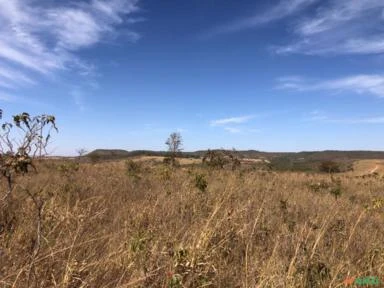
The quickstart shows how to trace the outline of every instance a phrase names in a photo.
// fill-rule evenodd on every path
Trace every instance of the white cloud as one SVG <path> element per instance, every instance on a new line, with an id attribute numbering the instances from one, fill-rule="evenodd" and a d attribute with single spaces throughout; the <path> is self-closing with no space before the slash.
<path id="1" fill-rule="evenodd" d="M 277 88 L 282 89 L 287 89 L 299 91 L 321 91 L 344 92 L 351 92 L 361 94 L 368 94 L 380 97 L 384 97 L 384 75 L 378 75 L 374 74 L 370 75 L 366 75 L 357 75 L 341 78 L 336 79 L 319 81 L 320 80 L 313 80 L 297 77 L 286 77 L 278 79 L 278 83 Z"/>
<path id="2" fill-rule="evenodd" d="M 310 112 L 308 117 L 305 118 L 306 120 L 311 121 L 320 121 L 327 120 L 328 118 L 323 111 L 315 110 Z"/>
<path id="3" fill-rule="evenodd" d="M 351 118 L 334 118 L 330 117 L 325 113 L 321 111 L 311 111 L 313 112 L 309 113 L 309 117 L 305 117 L 304 119 L 305 121 L 318 122 L 334 124 L 384 124 L 384 116 L 369 117 Z"/>
<path id="4" fill-rule="evenodd" d="M 116 37 L 118 26 L 124 22 L 127 16 L 138 10 L 137 6 L 138 0 L 90 0 L 82 2 L 74 1 L 60 1 L 44 2 L 16 0 L 0 0 L 0 86 L 7 88 L 6 86 L 16 86 L 20 84 L 34 84 L 34 73 L 49 75 L 61 70 L 69 70 L 75 68 L 84 74 L 92 70 L 92 66 L 84 62 L 76 55 L 76 51 L 94 46 L 109 37 Z M 138 38 L 134 32 L 132 37 L 132 41 Z"/>
<path id="5" fill-rule="evenodd" d="M 383 25 L 383 17 L 384 1 L 380 0 L 331 0 L 328 4 L 324 4 L 313 14 L 308 16 L 297 23 L 294 31 L 297 37 L 296 41 L 290 44 L 275 48 L 275 52 L 284 54 L 291 53 L 318 54 L 379 54 L 384 52 L 383 30 L 377 28 Z"/>
<path id="6" fill-rule="evenodd" d="M 37 83 L 29 77 L 24 74 L 24 73 L 20 72 L 16 72 L 15 70 L 5 66 L 1 66 L 3 67 L 0 67 L 0 77 L 3 81 L 0 81 L 0 86 L 7 88 L 14 88 L 19 85 L 28 84 L 32 85 Z M 7 82 L 2 82 L 5 81 Z"/>
<path id="7" fill-rule="evenodd" d="M 83 112 L 84 110 L 85 112 L 85 106 L 84 101 L 85 103 L 86 93 L 79 87 L 74 87 L 69 93 L 78 109 Z"/>
<path id="8" fill-rule="evenodd" d="M 267 113 L 256 115 L 247 115 L 236 117 L 232 117 L 215 120 L 210 121 L 210 126 L 217 127 L 219 127 L 228 132 L 232 134 L 257 133 L 261 132 L 260 131 L 260 130 L 255 128 L 251 128 L 245 123 L 247 123 L 251 120 L 257 117 L 264 117 L 268 116 L 268 113 Z"/>
<path id="9" fill-rule="evenodd" d="M 227 126 L 222 128 L 224 129 L 224 130 L 232 134 L 246 134 L 255 133 L 259 133 L 262 131 L 259 129 L 254 128 L 238 127 L 231 127 Z"/>
<path id="10" fill-rule="evenodd" d="M 18 100 L 18 97 L 11 95 L 6 93 L 0 92 L 0 99 L 1 101 L 10 102 L 14 102 Z"/>
<path id="11" fill-rule="evenodd" d="M 258 26 L 282 19 L 283 18 L 293 15 L 304 9 L 308 7 L 319 0 L 281 0 L 277 5 L 271 8 L 263 13 L 256 14 L 255 16 L 245 18 L 220 26 L 214 28 L 204 35 L 206 37 L 210 37 L 221 34 L 231 33 Z"/>
<path id="12" fill-rule="evenodd" d="M 224 127 L 224 131 L 225 130 L 231 133 L 236 134 L 241 132 L 241 129 L 233 127 Z"/>
<path id="13" fill-rule="evenodd" d="M 247 116 L 233 117 L 221 119 L 216 120 L 212 120 L 210 124 L 212 125 L 210 126 L 220 126 L 230 124 L 239 124 L 247 122 L 256 116 L 250 115 Z"/>

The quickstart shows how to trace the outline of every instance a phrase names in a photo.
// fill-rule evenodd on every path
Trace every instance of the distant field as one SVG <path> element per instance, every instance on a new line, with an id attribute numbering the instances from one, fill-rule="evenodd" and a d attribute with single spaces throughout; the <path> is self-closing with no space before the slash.
<path id="1" fill-rule="evenodd" d="M 0 219 L 0 287 L 142 287 L 164 287 L 171 288 L 194 287 L 279 287 L 305 288 L 344 287 L 344 279 L 354 276 L 384 276 L 384 208 L 383 175 L 361 178 L 347 173 L 334 174 L 259 171 L 250 169 L 224 170 L 205 168 L 198 165 L 175 168 L 163 165 L 160 158 L 139 157 L 136 165 L 130 165 L 124 160 L 93 163 L 57 160 L 48 160 L 37 163 L 39 173 L 18 178 L 11 198 L 1 202 Z M 366 173 L 378 165 L 378 172 L 382 172 L 382 161 L 371 160 L 355 162 L 356 173 Z M 0 187 L 4 192 L 6 183 L 0 182 Z"/>
<path id="2" fill-rule="evenodd" d="M 162 163 L 165 157 L 161 156 L 141 156 L 133 158 L 134 161 L 152 161 L 160 163 Z M 177 158 L 177 159 L 181 165 L 200 164 L 202 161 L 202 159 L 188 158 Z"/>
<path id="3" fill-rule="evenodd" d="M 363 175 L 375 173 L 384 174 L 384 160 L 360 160 L 353 163 L 353 170 L 352 174 L 359 175 Z"/>

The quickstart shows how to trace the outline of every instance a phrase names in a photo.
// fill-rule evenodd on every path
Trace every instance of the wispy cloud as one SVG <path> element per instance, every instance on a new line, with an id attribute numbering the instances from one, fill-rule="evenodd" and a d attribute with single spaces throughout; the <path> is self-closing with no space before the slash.
<path id="1" fill-rule="evenodd" d="M 343 92 L 350 92 L 360 94 L 368 94 L 380 97 L 384 97 L 384 75 L 378 74 L 367 75 L 361 74 L 363 75 L 357 75 L 341 78 L 329 80 L 313 80 L 300 77 L 287 77 L 279 78 L 277 88 L 282 89 L 286 89 L 298 91 L 320 91 Z"/>
<path id="2" fill-rule="evenodd" d="M 75 69 L 86 74 L 93 68 L 75 54 L 79 50 L 91 47 L 105 40 L 109 37 L 117 37 L 117 27 L 126 21 L 126 16 L 132 14 L 138 10 L 137 6 L 138 0 L 91 0 L 82 2 L 76 1 L 58 1 L 45 2 L 14 0 L 0 0 L 0 87 L 9 88 L 27 84 L 35 84 L 36 74 L 45 75 L 51 75 L 58 71 L 71 70 Z M 139 36 L 132 32 L 130 40 L 135 41 Z"/>
<path id="3" fill-rule="evenodd" d="M 18 98 L 15 96 L 1 92 L 0 93 L 0 100 L 7 102 L 13 102 L 17 101 Z"/>
<path id="4" fill-rule="evenodd" d="M 233 117 L 221 119 L 216 120 L 212 120 L 210 124 L 212 126 L 221 126 L 231 124 L 239 124 L 247 122 L 256 116 L 252 115 L 247 115 L 245 116 Z"/>
<path id="5" fill-rule="evenodd" d="M 306 122 L 307 121 L 321 121 L 328 120 L 328 116 L 322 111 L 316 110 L 312 111 L 305 117 Z"/>
<path id="6" fill-rule="evenodd" d="M 384 116 L 365 117 L 355 118 L 337 118 L 328 116 L 327 114 L 322 111 L 316 111 L 313 111 L 308 114 L 309 117 L 305 117 L 304 119 L 305 121 L 318 122 L 334 124 L 384 124 Z"/>
<path id="7" fill-rule="evenodd" d="M 251 17 L 246 17 L 214 28 L 204 34 L 204 37 L 211 37 L 217 35 L 231 33 L 255 27 L 279 20 L 286 17 L 293 15 L 306 8 L 319 0 L 281 0 L 277 5 L 262 13 L 258 13 Z"/>
<path id="8" fill-rule="evenodd" d="M 85 111 L 86 107 L 85 108 L 85 103 L 86 93 L 79 87 L 74 87 L 69 93 L 73 100 L 73 101 L 77 107 L 80 111 Z"/>
<path id="9" fill-rule="evenodd" d="M 260 133 L 261 131 L 262 130 L 253 128 L 239 127 L 230 127 L 226 126 L 228 127 L 223 127 L 225 131 L 226 131 L 232 134 L 245 134 L 256 133 Z"/>
<path id="10" fill-rule="evenodd" d="M 261 130 L 253 128 L 250 128 L 248 122 L 257 117 L 263 117 L 267 116 L 268 112 L 263 114 L 255 115 L 246 115 L 242 116 L 225 118 L 216 120 L 212 120 L 210 123 L 210 126 L 215 127 L 219 127 L 224 130 L 232 134 L 257 133 Z"/>
<path id="11" fill-rule="evenodd" d="M 383 17 L 384 1 L 380 0 L 332 0 L 323 5 L 312 14 L 297 22 L 294 31 L 296 38 L 295 42 L 290 44 L 275 48 L 275 52 L 283 54 L 293 53 L 316 54 L 379 54 L 384 52 L 384 34 L 383 30 L 377 28 L 382 26 Z"/>
<path id="12" fill-rule="evenodd" d="M 224 131 L 225 130 L 231 133 L 236 134 L 241 132 L 242 130 L 240 128 L 230 127 L 224 127 Z"/>

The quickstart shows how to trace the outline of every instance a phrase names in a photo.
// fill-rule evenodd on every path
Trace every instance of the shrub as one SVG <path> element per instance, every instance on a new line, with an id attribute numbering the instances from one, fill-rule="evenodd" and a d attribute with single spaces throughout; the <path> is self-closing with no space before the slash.
<path id="1" fill-rule="evenodd" d="M 142 170 L 142 166 L 138 163 L 132 160 L 129 160 L 125 162 L 126 169 L 128 176 L 132 177 L 133 178 L 137 179 L 141 178 L 140 174 Z"/>
<path id="2" fill-rule="evenodd" d="M 208 186 L 208 181 L 206 179 L 204 174 L 197 174 L 194 179 L 195 187 L 199 189 L 201 192 L 205 192 Z"/>
<path id="3" fill-rule="evenodd" d="M 234 151 L 218 150 L 208 150 L 204 156 L 202 161 L 206 165 L 213 168 L 222 169 L 229 165 L 230 165 L 231 169 L 234 170 L 240 167 L 241 163 L 239 159 L 236 155 Z"/>
<path id="4" fill-rule="evenodd" d="M 91 163 L 95 164 L 101 160 L 101 156 L 95 153 L 92 153 L 86 156 L 90 159 Z"/>
<path id="5" fill-rule="evenodd" d="M 12 123 L 7 122 L 1 125 L 0 140 L 0 171 L 2 175 L 6 180 L 8 185 L 8 190 L 6 197 L 13 191 L 14 176 L 21 174 L 23 175 L 29 172 L 29 166 L 36 170 L 36 169 L 32 162 L 33 159 L 37 156 L 41 157 L 47 154 L 46 149 L 50 139 L 52 129 L 58 131 L 54 116 L 44 114 L 39 116 L 31 117 L 28 113 L 24 112 L 23 113 L 13 116 Z"/>
<path id="6" fill-rule="evenodd" d="M 175 167 L 179 167 L 180 165 L 179 161 L 174 157 L 166 157 L 163 159 L 163 163 L 166 165 L 172 166 Z"/>
<path id="7" fill-rule="evenodd" d="M 332 161 L 325 161 L 320 164 L 319 169 L 321 172 L 332 173 L 337 173 L 341 172 L 340 165 L 339 163 Z"/>

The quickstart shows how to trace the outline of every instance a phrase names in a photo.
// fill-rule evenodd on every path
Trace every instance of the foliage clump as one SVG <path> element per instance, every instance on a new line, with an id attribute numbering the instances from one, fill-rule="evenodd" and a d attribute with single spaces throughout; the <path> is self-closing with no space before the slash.
<path id="1" fill-rule="evenodd" d="M 236 153 L 236 151 L 220 150 L 208 150 L 203 157 L 203 158 L 202 162 L 209 167 L 219 169 L 223 169 L 227 167 L 230 167 L 233 171 L 241 166 L 241 163 L 239 158 Z"/>
<path id="2" fill-rule="evenodd" d="M 37 156 L 41 157 L 47 154 L 46 149 L 50 139 L 52 130 L 57 130 L 55 117 L 51 115 L 42 115 L 31 117 L 28 113 L 24 112 L 18 115 L 14 115 L 11 123 L 7 122 L 1 125 L 0 140 L 0 170 L 1 174 L 6 180 L 8 184 L 8 191 L 7 195 L 11 193 L 15 176 L 21 174 L 23 175 L 29 172 L 30 167 L 36 170 L 32 160 Z"/>
<path id="3" fill-rule="evenodd" d="M 140 179 L 141 178 L 142 166 L 143 165 L 139 165 L 141 164 L 132 160 L 125 161 L 126 171 L 129 177 L 136 179 Z"/>
<path id="4" fill-rule="evenodd" d="M 334 161 L 325 161 L 320 164 L 319 169 L 321 172 L 330 173 L 337 173 L 341 172 L 341 169 L 340 164 Z"/>
<path id="5" fill-rule="evenodd" d="M 206 192 L 206 190 L 208 186 L 208 182 L 204 174 L 196 174 L 194 180 L 195 187 L 199 189 L 202 192 Z"/>

